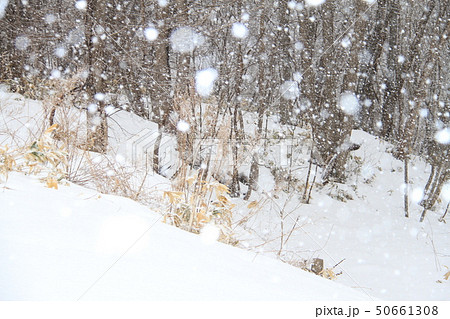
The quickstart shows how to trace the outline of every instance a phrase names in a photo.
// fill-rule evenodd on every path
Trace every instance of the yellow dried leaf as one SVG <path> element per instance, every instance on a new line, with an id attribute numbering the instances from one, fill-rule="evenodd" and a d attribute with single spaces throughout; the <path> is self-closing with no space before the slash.
<path id="1" fill-rule="evenodd" d="M 212 203 L 214 204 L 213 205 L 217 207 L 225 207 L 224 203 L 220 201 L 216 201 Z"/>
<path id="2" fill-rule="evenodd" d="M 196 179 L 196 176 L 191 176 L 187 178 L 186 177 L 186 181 L 189 185 L 190 187 Z"/>
<path id="3" fill-rule="evenodd" d="M 48 178 L 47 181 L 47 187 L 50 188 L 58 189 L 58 184 L 57 180 L 56 180 L 53 178 Z"/>
<path id="4" fill-rule="evenodd" d="M 247 205 L 247 209 L 248 208 L 250 209 L 258 206 L 258 202 L 256 200 L 251 202 Z"/>
<path id="5" fill-rule="evenodd" d="M 219 194 L 226 193 L 230 193 L 229 189 L 226 185 L 219 183 L 215 183 L 213 186 Z"/>
<path id="6" fill-rule="evenodd" d="M 224 197 L 226 196 L 221 195 L 217 197 L 219 198 L 218 199 L 222 204 L 227 205 L 229 204 L 229 202 L 228 198 Z"/>
<path id="7" fill-rule="evenodd" d="M 56 129 L 58 128 L 58 124 L 54 123 L 56 124 L 54 124 L 47 129 L 44 134 L 48 134 L 52 132 Z"/>
<path id="8" fill-rule="evenodd" d="M 337 278 L 337 276 L 332 269 L 329 269 L 327 268 L 323 270 L 318 274 L 321 276 L 327 279 L 332 280 L 336 280 Z"/>
<path id="9" fill-rule="evenodd" d="M 183 194 L 183 192 L 171 191 L 164 191 L 164 193 L 163 197 L 168 197 L 171 204 L 178 202 Z"/>
<path id="10" fill-rule="evenodd" d="M 204 210 L 203 210 L 198 213 L 197 214 L 196 218 L 197 220 L 197 224 L 207 223 L 209 222 L 211 218 L 205 214 Z"/>
<path id="11" fill-rule="evenodd" d="M 445 280 L 449 280 L 450 276 L 450 271 L 448 271 L 445 275 L 444 273 L 444 278 Z"/>

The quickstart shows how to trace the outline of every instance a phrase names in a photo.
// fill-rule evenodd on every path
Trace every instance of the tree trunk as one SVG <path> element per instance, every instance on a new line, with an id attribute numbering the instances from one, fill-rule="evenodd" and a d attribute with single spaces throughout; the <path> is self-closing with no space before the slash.
<path id="1" fill-rule="evenodd" d="M 156 15 L 156 18 L 160 25 L 158 38 L 154 42 L 154 59 L 152 77 L 150 88 L 154 113 L 154 119 L 158 124 L 158 132 L 159 134 L 154 146 L 153 159 L 153 169 L 156 173 L 160 173 L 160 161 L 159 150 L 163 132 L 168 130 L 170 112 L 172 105 L 172 98 L 170 94 L 171 89 L 169 57 L 169 46 L 170 28 L 169 21 L 170 7 L 169 5 L 159 8 Z"/>
<path id="2" fill-rule="evenodd" d="M 369 34 L 367 38 L 367 44 L 365 47 L 366 56 L 361 59 L 360 68 L 361 77 L 359 77 L 358 86 L 358 94 L 363 105 L 368 105 L 368 108 L 363 108 L 360 119 L 360 124 L 363 129 L 369 132 L 373 133 L 375 120 L 378 112 L 374 112 L 375 106 L 379 105 L 379 100 L 377 90 L 377 74 L 381 55 L 383 51 L 383 44 L 385 40 L 387 32 L 387 24 L 388 20 L 386 19 L 387 5 L 387 0 L 377 0 L 377 8 L 374 21 L 375 26 L 373 30 L 368 30 Z"/>
<path id="3" fill-rule="evenodd" d="M 316 149 L 325 167 L 329 169 L 324 175 L 336 181 L 341 182 L 345 182 L 345 172 L 348 153 L 346 149 L 351 132 L 352 126 L 352 120 L 338 107 L 336 99 L 336 91 L 338 87 L 338 76 L 337 71 L 338 58 L 334 52 L 333 48 L 334 42 L 334 14 L 336 6 L 335 1 L 328 1 L 322 5 L 323 9 L 322 26 L 323 48 L 324 52 L 320 59 L 318 69 L 318 80 L 316 84 L 315 97 L 313 104 L 316 108 L 314 114 L 316 118 L 313 123 L 313 133 Z"/>
<path id="4" fill-rule="evenodd" d="M 89 68 L 89 74 L 85 83 L 85 88 L 88 93 L 92 103 L 96 104 L 96 110 L 89 110 L 87 114 L 87 127 L 88 125 L 87 143 L 89 150 L 96 152 L 105 153 L 108 145 L 108 129 L 106 113 L 104 108 L 105 104 L 102 98 L 95 96 L 98 94 L 105 94 L 104 72 L 106 68 L 104 61 L 104 40 L 95 41 L 96 35 L 96 26 L 99 26 L 96 21 L 100 21 L 104 22 L 106 5 L 102 0 L 88 0 L 85 18 L 85 33 L 87 52 L 87 64 Z"/>
<path id="5" fill-rule="evenodd" d="M 442 188 L 446 181 L 448 181 L 450 176 L 450 171 L 448 167 L 448 163 L 444 163 L 437 167 L 434 167 L 431 172 L 424 191 L 425 195 L 420 204 L 424 209 L 420 218 L 421 223 L 424 219 L 427 211 L 433 207 L 439 196 Z"/>

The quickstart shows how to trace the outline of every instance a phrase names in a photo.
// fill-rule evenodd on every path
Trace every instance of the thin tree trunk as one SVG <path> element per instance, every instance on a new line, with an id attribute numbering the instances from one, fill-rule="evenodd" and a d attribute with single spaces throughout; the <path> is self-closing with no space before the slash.
<path id="1" fill-rule="evenodd" d="M 160 157 L 159 159 L 160 151 L 160 147 L 162 139 L 163 130 L 164 130 L 162 125 L 160 123 L 158 126 L 158 135 L 156 139 L 154 144 L 153 155 L 153 161 L 152 168 L 153 166 L 153 171 L 158 174 L 160 173 Z"/>
<path id="2" fill-rule="evenodd" d="M 166 130 L 170 131 L 169 124 L 169 117 L 172 106 L 172 99 L 170 92 L 172 89 L 170 74 L 169 55 L 169 40 L 170 32 L 169 17 L 170 5 L 160 8 L 157 11 L 156 18 L 160 21 L 162 26 L 159 29 L 159 33 L 158 37 L 154 42 L 154 57 L 152 78 L 151 80 L 150 89 L 152 100 L 152 105 L 155 112 L 154 119 L 158 124 L 158 137 L 154 145 L 153 158 L 153 169 L 156 173 L 160 173 L 160 145 L 163 132 Z"/>
<path id="3" fill-rule="evenodd" d="M 441 192 L 442 187 L 448 179 L 449 175 L 448 162 L 446 162 L 432 171 L 430 175 L 424 191 L 425 195 L 423 199 L 420 204 L 424 209 L 422 213 L 420 219 L 421 223 L 424 219 L 427 211 L 433 207 L 437 200 Z"/>
<path id="4" fill-rule="evenodd" d="M 443 222 L 447 214 L 449 209 L 450 203 L 448 203 L 446 207 L 446 209 L 443 215 L 439 220 L 441 222 Z"/>
<path id="5" fill-rule="evenodd" d="M 96 94 L 105 94 L 105 83 L 103 78 L 103 74 L 106 68 L 104 61 L 104 41 L 94 42 L 94 38 L 96 25 L 96 21 L 100 21 L 105 22 L 105 4 L 100 0 L 89 0 L 87 3 L 87 9 L 85 17 L 85 33 L 87 52 L 87 62 L 89 69 L 89 74 L 85 84 L 86 91 L 88 92 L 91 102 L 95 102 L 97 109 L 96 111 L 89 111 L 87 114 L 87 123 L 88 127 L 87 142 L 88 147 L 91 151 L 105 153 L 107 149 L 108 141 L 108 132 L 107 117 L 105 111 L 105 104 L 102 98 L 97 101 L 93 101 Z"/>
<path id="6" fill-rule="evenodd" d="M 258 46 L 259 44 L 258 53 L 260 58 L 258 62 L 259 69 L 258 70 L 258 111 L 258 118 L 257 131 L 255 132 L 256 142 L 257 144 L 262 137 L 263 127 L 265 106 L 267 101 L 266 82 L 266 65 L 265 61 L 262 57 L 266 49 L 264 41 L 259 41 Z M 249 183 L 247 192 L 243 200 L 247 200 L 250 198 L 252 191 L 256 189 L 256 185 L 258 181 L 259 177 L 259 149 L 257 149 L 252 153 L 252 161 L 250 169 L 249 178 Z M 260 23 L 259 27 L 260 39 L 264 36 L 266 28 L 265 25 L 267 22 L 267 17 L 265 7 L 261 14 L 260 19 Z M 258 148 L 259 144 L 255 145 Z"/>
<path id="7" fill-rule="evenodd" d="M 405 186 L 404 195 L 404 203 L 405 217 L 409 218 L 409 195 L 408 197 L 409 191 L 409 180 L 408 161 L 408 156 L 405 156 L 404 159 L 404 182 Z"/>
<path id="8" fill-rule="evenodd" d="M 313 145 L 311 145 L 311 147 L 309 163 L 307 174 L 306 181 L 304 189 L 304 192 L 302 198 L 303 202 L 306 202 L 306 197 L 309 185 L 309 180 L 312 166 L 313 158 Z"/>

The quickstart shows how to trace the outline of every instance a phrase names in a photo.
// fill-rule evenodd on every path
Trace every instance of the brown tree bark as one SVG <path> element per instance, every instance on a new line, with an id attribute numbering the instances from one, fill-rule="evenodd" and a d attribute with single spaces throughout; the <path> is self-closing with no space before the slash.
<path id="1" fill-rule="evenodd" d="M 106 2 L 101 0 L 88 0 L 85 17 L 85 36 L 87 55 L 87 64 L 89 69 L 89 73 L 84 86 L 92 102 L 97 105 L 97 111 L 88 111 L 87 116 L 87 143 L 89 150 L 96 152 L 105 153 L 108 145 L 108 128 L 105 110 L 105 104 L 102 99 L 94 100 L 95 94 L 105 94 L 106 85 L 104 79 L 104 72 L 107 67 L 105 62 L 104 45 L 104 41 L 100 39 L 95 30 L 96 27 L 104 27 L 98 22 L 105 23 L 107 13 Z"/>

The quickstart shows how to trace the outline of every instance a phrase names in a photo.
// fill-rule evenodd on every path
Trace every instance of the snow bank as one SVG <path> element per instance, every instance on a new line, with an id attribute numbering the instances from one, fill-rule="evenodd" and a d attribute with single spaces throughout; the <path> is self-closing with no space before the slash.
<path id="1" fill-rule="evenodd" d="M 143 206 L 125 198 L 102 194 L 76 185 L 62 186 L 57 190 L 45 188 L 38 180 L 12 172 L 6 184 L 2 185 L 0 199 L 0 261 L 2 268 L 0 275 L 0 300 L 113 300 L 117 299 L 140 300 L 366 300 L 371 298 L 355 290 L 313 275 L 278 261 L 216 242 L 202 241 L 200 236 L 185 232 L 162 223 L 161 217 Z"/>

